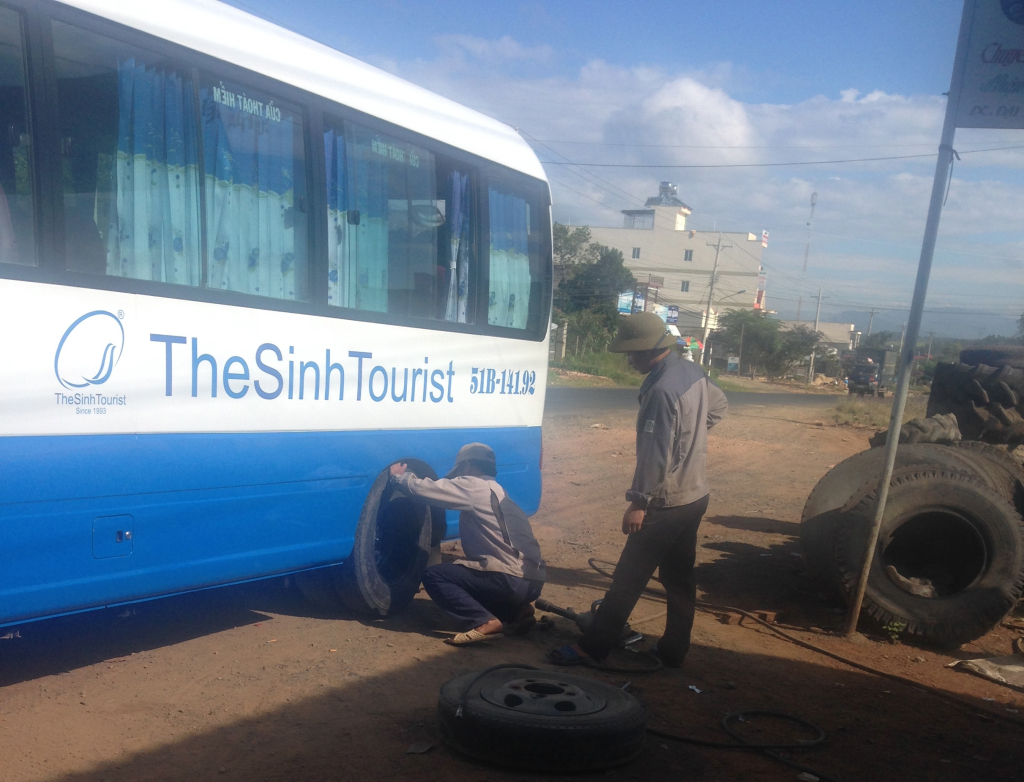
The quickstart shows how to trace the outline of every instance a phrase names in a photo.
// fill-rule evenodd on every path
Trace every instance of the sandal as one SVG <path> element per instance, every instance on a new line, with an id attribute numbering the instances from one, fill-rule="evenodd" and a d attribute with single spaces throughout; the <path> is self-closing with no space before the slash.
<path id="1" fill-rule="evenodd" d="M 567 645 L 560 648 L 548 652 L 547 656 L 550 661 L 556 665 L 563 666 L 585 666 L 597 668 L 601 666 L 598 661 L 591 657 L 579 654 L 571 645 Z"/>
<path id="2" fill-rule="evenodd" d="M 486 635 L 475 629 L 465 632 L 457 633 L 455 636 L 444 641 L 447 644 L 455 646 L 465 646 L 479 643 L 488 639 L 491 635 Z M 494 635 L 501 635 L 499 634 L 491 634 Z"/>

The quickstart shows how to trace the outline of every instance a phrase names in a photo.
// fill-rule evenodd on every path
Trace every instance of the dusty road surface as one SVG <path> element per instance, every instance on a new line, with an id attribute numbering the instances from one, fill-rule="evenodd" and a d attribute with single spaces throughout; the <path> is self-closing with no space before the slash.
<path id="1" fill-rule="evenodd" d="M 548 778 L 500 770 L 463 759 L 442 746 L 433 719 L 439 685 L 456 674 L 507 661 L 544 665 L 543 652 L 574 637 L 566 621 L 523 638 L 503 638 L 472 649 L 454 649 L 440 643 L 450 627 L 422 593 L 401 617 L 384 622 L 313 611 L 284 578 L 22 626 L 19 638 L 0 641 L 0 780 L 118 781 L 416 779 L 475 782 Z M 842 623 L 842 611 L 822 597 L 803 569 L 797 538 L 799 513 L 810 489 L 830 465 L 865 447 L 865 431 L 814 425 L 828 409 L 769 402 L 736 406 L 711 437 L 712 503 L 700 531 L 698 578 L 704 600 L 777 614 L 794 635 L 842 655 L 964 698 L 968 705 L 951 704 L 930 693 L 859 671 L 778 638 L 762 628 L 739 625 L 726 614 L 697 613 L 693 649 L 683 669 L 642 677 L 583 672 L 632 689 L 651 706 L 651 725 L 710 740 L 727 739 L 717 725 L 725 712 L 761 709 L 789 712 L 819 725 L 829 736 L 827 745 L 805 755 L 802 762 L 845 780 L 1024 780 L 1024 728 L 999 717 L 1024 721 L 1024 694 L 945 668 L 955 658 L 1009 653 L 1013 631 L 1001 628 L 955 655 L 869 637 L 853 644 L 828 634 Z M 587 558 L 615 559 L 624 539 L 618 529 L 633 456 L 632 410 L 610 408 L 551 417 L 545 431 L 545 493 L 535 528 L 550 566 L 545 598 L 581 609 L 602 594 L 605 582 L 587 566 Z M 638 760 L 600 776 L 612 779 L 793 780 L 798 772 L 751 753 L 716 751 L 649 738 Z M 639 620 L 663 610 L 657 598 L 643 599 L 633 614 Z M 427 754 L 407 754 L 410 744 L 437 741 Z M 656 638 L 664 625 L 656 618 L 638 628 Z"/>

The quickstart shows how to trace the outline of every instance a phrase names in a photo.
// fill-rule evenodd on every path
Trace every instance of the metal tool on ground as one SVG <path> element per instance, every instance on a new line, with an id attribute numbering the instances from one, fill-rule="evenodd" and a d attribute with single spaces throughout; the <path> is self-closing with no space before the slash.
<path id="1" fill-rule="evenodd" d="M 578 613 L 573 608 L 562 608 L 544 599 L 539 599 L 534 603 L 537 609 L 563 617 L 574 622 L 582 632 L 586 632 L 602 600 L 598 599 L 592 602 L 590 611 Z M 624 625 L 620 642 L 622 648 L 627 648 L 644 640 L 644 636 L 640 633 L 633 630 L 628 623 Z"/>

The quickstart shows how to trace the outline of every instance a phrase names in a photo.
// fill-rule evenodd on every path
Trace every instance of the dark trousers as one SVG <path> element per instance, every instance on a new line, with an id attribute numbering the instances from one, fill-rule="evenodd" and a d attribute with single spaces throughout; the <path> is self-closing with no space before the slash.
<path id="1" fill-rule="evenodd" d="M 695 565 L 698 526 L 707 508 L 709 497 L 705 497 L 687 505 L 649 510 L 639 531 L 630 534 L 616 567 L 612 584 L 596 613 L 593 621 L 579 642 L 581 648 L 597 660 L 603 660 L 619 642 L 624 625 L 656 568 L 660 570 L 660 579 L 667 593 L 667 620 L 665 633 L 658 645 L 659 654 L 667 665 L 680 665 L 688 651 L 695 610 L 696 586 L 693 570 Z"/>
<path id="2" fill-rule="evenodd" d="M 444 563 L 427 568 L 422 579 L 423 586 L 432 600 L 458 623 L 460 631 L 466 631 L 480 626 L 495 618 L 505 623 L 515 620 L 522 609 L 540 596 L 543 582 L 531 580 L 499 572 L 478 570 L 454 563 Z"/>

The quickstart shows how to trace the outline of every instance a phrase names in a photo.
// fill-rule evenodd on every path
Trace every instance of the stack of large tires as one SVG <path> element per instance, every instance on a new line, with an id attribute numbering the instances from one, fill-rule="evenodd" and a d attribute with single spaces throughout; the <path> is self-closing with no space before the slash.
<path id="1" fill-rule="evenodd" d="M 928 405 L 927 416 L 955 413 L 963 438 L 1016 446 L 1024 441 L 1024 345 L 962 350 L 959 364 L 941 364 L 937 366 Z"/>
<path id="2" fill-rule="evenodd" d="M 939 365 L 928 409 L 929 415 L 955 413 L 965 440 L 955 445 L 912 444 L 900 445 L 865 595 L 864 610 L 880 624 L 942 647 L 955 647 L 986 634 L 1012 610 L 1024 591 L 1024 473 L 1011 450 L 1024 440 L 1024 348 L 963 352 L 959 364 Z M 827 589 L 849 600 L 857 586 L 875 510 L 878 485 L 883 466 L 884 448 L 874 448 L 848 458 L 827 473 L 812 492 L 803 511 L 801 537 L 809 567 Z"/>

